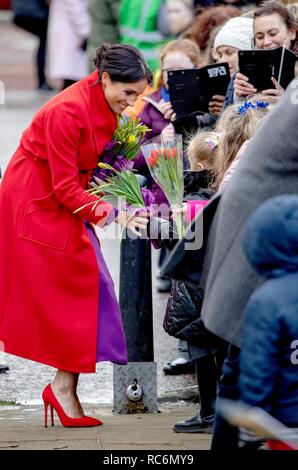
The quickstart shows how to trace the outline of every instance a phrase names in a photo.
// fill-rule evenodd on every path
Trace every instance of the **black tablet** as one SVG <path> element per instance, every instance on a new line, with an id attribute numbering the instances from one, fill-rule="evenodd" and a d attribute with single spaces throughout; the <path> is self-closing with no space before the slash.
<path id="1" fill-rule="evenodd" d="M 229 67 L 228 63 L 221 63 L 217 64 L 213 64 L 197 69 L 174 70 L 168 72 L 168 79 L 170 99 L 173 109 L 176 114 L 177 119 L 201 112 L 208 112 L 208 106 L 213 95 L 221 95 L 225 96 L 230 79 Z"/>
<path id="2" fill-rule="evenodd" d="M 239 60 L 239 70 L 241 73 L 249 78 L 249 82 L 259 91 L 275 88 L 270 77 L 274 77 L 284 89 L 285 89 L 295 76 L 295 66 L 297 58 L 293 52 L 285 48 L 280 47 L 273 49 L 247 50 L 240 51 L 238 52 Z"/>

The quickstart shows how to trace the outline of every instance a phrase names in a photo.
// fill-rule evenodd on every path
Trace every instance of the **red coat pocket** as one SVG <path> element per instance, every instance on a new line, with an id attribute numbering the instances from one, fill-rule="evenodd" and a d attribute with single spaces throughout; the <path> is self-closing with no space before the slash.
<path id="1" fill-rule="evenodd" d="M 73 215 L 66 207 L 59 203 L 54 193 L 51 193 L 43 198 L 33 199 L 28 202 L 24 217 L 24 219 L 21 234 L 21 238 L 52 248 L 60 250 L 65 250 L 69 235 L 71 223 Z"/>

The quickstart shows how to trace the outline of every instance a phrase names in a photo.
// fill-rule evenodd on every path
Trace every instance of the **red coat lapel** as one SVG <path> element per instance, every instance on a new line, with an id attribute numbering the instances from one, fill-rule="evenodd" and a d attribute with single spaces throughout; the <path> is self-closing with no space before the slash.
<path id="1" fill-rule="evenodd" d="M 107 143 L 111 140 L 117 126 L 117 116 L 110 108 L 104 94 L 101 83 L 97 83 L 98 77 L 98 72 L 95 71 L 79 83 L 80 91 L 85 101 L 86 101 L 91 123 L 93 130 L 93 135 L 98 155 L 101 155 Z"/>

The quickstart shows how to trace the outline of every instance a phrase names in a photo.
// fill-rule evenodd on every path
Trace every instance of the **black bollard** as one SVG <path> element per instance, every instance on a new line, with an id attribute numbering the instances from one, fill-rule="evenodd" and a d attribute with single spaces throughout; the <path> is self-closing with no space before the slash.
<path id="1" fill-rule="evenodd" d="M 149 240 L 145 239 L 130 239 L 128 230 L 121 242 L 120 271 L 120 295 L 119 299 L 128 350 L 128 362 L 151 362 L 154 360 L 153 339 L 152 297 L 151 260 L 151 244 Z"/>
<path id="2" fill-rule="evenodd" d="M 124 366 L 115 364 L 113 368 L 114 398 L 114 413 L 132 413 L 149 412 L 154 413 L 158 412 L 157 405 L 157 365 L 154 361 L 153 326 L 151 255 L 151 243 L 146 237 L 138 238 L 128 230 L 123 233 L 121 244 L 120 267 L 120 286 L 119 301 L 125 333 L 128 353 L 128 364 Z M 134 399 L 130 390 L 135 390 L 136 386 L 141 388 L 140 398 Z M 144 179 L 139 181 L 140 185 L 144 184 Z"/>

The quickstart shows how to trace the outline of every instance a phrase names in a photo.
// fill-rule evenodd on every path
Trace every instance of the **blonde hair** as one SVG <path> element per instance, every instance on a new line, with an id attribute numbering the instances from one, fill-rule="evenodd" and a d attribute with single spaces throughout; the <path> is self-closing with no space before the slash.
<path id="1" fill-rule="evenodd" d="M 194 170 L 200 162 L 205 169 L 212 170 L 214 166 L 216 158 L 218 139 L 218 135 L 213 131 L 198 131 L 195 135 L 190 138 L 188 142 L 187 151 L 188 159 L 190 163 L 191 169 Z"/>
<path id="2" fill-rule="evenodd" d="M 196 66 L 200 65 L 201 59 L 200 50 L 196 43 L 189 39 L 178 39 L 168 43 L 161 51 L 161 65 L 165 57 L 169 53 L 179 51 L 186 55 L 192 62 Z"/>
<path id="3" fill-rule="evenodd" d="M 252 138 L 261 119 L 263 119 L 268 112 L 268 108 L 262 108 L 258 107 L 254 109 L 248 108 L 245 113 L 240 113 L 239 108 L 242 105 L 232 105 L 223 112 L 216 125 L 216 130 L 219 135 L 217 158 L 214 165 L 215 177 L 213 184 L 214 189 L 217 190 L 223 178 L 225 173 L 232 163 L 244 142 Z"/>

